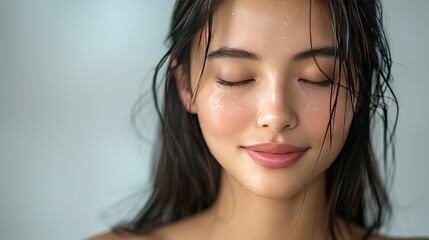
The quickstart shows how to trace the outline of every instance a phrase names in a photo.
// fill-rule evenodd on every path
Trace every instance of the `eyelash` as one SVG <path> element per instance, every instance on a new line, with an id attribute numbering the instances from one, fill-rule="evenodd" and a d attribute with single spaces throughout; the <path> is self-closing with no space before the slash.
<path id="1" fill-rule="evenodd" d="M 222 85 L 230 87 L 241 87 L 246 85 L 249 84 L 255 80 L 253 79 L 249 79 L 237 82 L 232 82 L 226 81 L 222 79 L 220 79 L 216 82 Z M 327 87 L 332 85 L 333 83 L 333 81 L 329 79 L 324 81 L 318 82 L 316 82 L 305 79 L 300 78 L 298 80 L 304 83 L 309 84 L 315 85 L 319 87 Z"/>
<path id="2" fill-rule="evenodd" d="M 319 81 L 321 82 L 317 81 L 312 81 L 305 79 L 299 78 L 301 79 L 297 79 L 300 81 L 304 83 L 309 84 L 315 85 L 319 87 L 326 87 L 330 86 L 334 83 L 333 80 L 328 79 L 324 81 Z"/>
<path id="3" fill-rule="evenodd" d="M 255 80 L 253 79 L 249 79 L 237 82 L 232 82 L 226 81 L 222 79 L 220 79 L 216 82 L 222 85 L 230 87 L 241 87 L 245 85 L 249 84 Z"/>

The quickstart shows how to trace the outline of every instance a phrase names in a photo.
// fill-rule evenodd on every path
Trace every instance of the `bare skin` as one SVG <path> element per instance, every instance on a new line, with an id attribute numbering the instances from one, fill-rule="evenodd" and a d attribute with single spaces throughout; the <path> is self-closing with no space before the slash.
<path id="1" fill-rule="evenodd" d="M 190 217 L 174 223 L 175 224 L 170 224 L 154 230 L 146 235 L 124 234 L 120 235 L 110 232 L 89 238 L 88 240 L 182 240 L 189 239 L 187 240 L 216 239 L 229 239 L 227 238 L 215 238 L 214 235 L 210 236 L 209 233 L 213 231 L 210 230 L 206 232 L 204 231 L 208 229 L 200 229 L 200 227 L 206 227 L 208 223 L 205 217 L 206 213 L 201 213 L 201 214 Z M 428 240 L 428 238 L 396 238 L 381 236 L 371 236 L 368 240 Z M 342 240 L 360 240 L 360 237 L 349 233 L 343 236 Z M 342 231 L 347 232 L 345 226 Z"/>
<path id="2" fill-rule="evenodd" d="M 130 234 L 118 235 L 114 233 L 107 233 L 88 239 L 91 240 L 199 240 L 236 239 L 240 240 L 249 239 L 317 239 L 330 239 L 326 228 L 317 227 L 317 223 L 326 217 L 327 214 L 314 208 L 325 206 L 325 203 L 320 204 L 314 203 L 313 207 L 305 203 L 298 222 L 295 229 L 289 230 L 287 237 L 281 236 L 282 229 L 272 222 L 274 218 L 267 219 L 263 216 L 255 220 L 251 217 L 259 213 L 256 211 L 248 211 L 250 221 L 242 224 L 236 222 L 235 218 L 231 215 L 231 211 L 248 215 L 240 211 L 246 210 L 241 206 L 236 206 L 235 210 L 227 208 L 233 206 L 231 196 L 223 193 L 212 207 L 203 212 L 156 229 L 144 235 L 136 235 Z M 353 227 L 354 233 L 349 232 L 343 221 L 338 220 L 338 237 L 342 240 L 359 240 L 363 235 L 364 231 L 357 227 Z M 323 185 L 323 179 L 318 179 L 309 190 L 307 197 L 310 198 L 323 195 L 322 187 L 318 187 L 318 185 Z M 427 238 L 394 238 L 379 236 L 371 236 L 368 240 L 427 240 Z M 298 223 L 308 221 L 307 217 L 315 217 L 315 213 L 320 214 L 320 218 L 314 221 L 314 225 L 308 228 Z M 268 215 L 263 209 L 259 209 L 261 215 Z M 264 200 L 253 199 L 254 204 L 259 203 Z M 258 225 L 258 227 L 250 228 L 251 223 Z M 261 219 L 267 220 L 266 224 L 261 224 Z M 264 210 L 273 211 L 268 208 Z M 223 207 L 223 202 L 227 203 Z"/>
<path id="3" fill-rule="evenodd" d="M 237 0 L 223 2 L 214 15 L 213 38 L 208 52 L 214 52 L 222 48 L 240 49 L 256 54 L 255 58 L 219 57 L 208 59 L 198 92 L 193 102 L 193 92 L 189 92 L 184 81 L 191 78 L 191 85 L 195 91 L 203 59 L 203 47 L 193 49 L 191 69 L 191 76 L 184 75 L 179 66 L 176 76 L 181 100 L 189 112 L 197 114 L 204 137 L 211 152 L 223 168 L 219 194 L 214 204 L 205 211 L 155 229 L 146 235 L 117 235 L 109 233 L 95 237 L 90 240 L 120 240 L 124 239 L 143 240 L 220 240 L 258 240 L 262 239 L 279 240 L 289 239 L 330 240 L 331 236 L 328 227 L 328 205 L 326 193 L 326 171 L 342 149 L 351 123 L 353 99 L 346 99 L 347 91 L 340 88 L 335 122 L 332 133 L 332 142 L 325 142 L 322 149 L 323 137 L 330 118 L 330 87 L 322 87 L 319 83 L 325 79 L 312 58 L 296 58 L 310 49 L 308 1 L 287 1 Z M 308 149 L 297 162 L 290 166 L 279 169 L 267 168 L 256 163 L 243 150 L 246 146 L 259 143 L 283 143 Z M 316 1 L 312 7 L 312 43 L 314 48 L 333 48 L 334 42 L 329 16 L 323 5 Z M 355 226 L 352 233 L 347 230 L 345 223 L 338 219 L 335 224 L 338 238 L 344 240 L 357 240 L 362 238 L 364 231 Z M 317 56 L 321 68 L 328 74 L 335 67 L 333 56 Z M 251 83 L 238 87 L 229 87 L 219 83 L 219 79 L 235 82 L 251 79 Z M 395 238 L 372 236 L 370 240 L 386 240 Z M 340 76 L 335 84 L 342 84 Z M 310 83 L 301 81 L 303 79 L 311 80 Z"/>

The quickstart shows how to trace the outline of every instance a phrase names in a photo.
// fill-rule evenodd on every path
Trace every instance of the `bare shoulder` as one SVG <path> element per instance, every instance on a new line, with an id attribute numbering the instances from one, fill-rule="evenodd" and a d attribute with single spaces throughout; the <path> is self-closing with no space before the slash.
<path id="1" fill-rule="evenodd" d="M 144 234 L 135 234 L 127 232 L 108 232 L 88 238 L 87 240 L 172 240 L 170 239 L 179 240 L 200 239 L 204 239 L 204 235 L 197 230 L 201 229 L 201 219 L 198 214 L 197 216 L 188 217 L 184 219 L 179 220 L 175 222 L 163 225 L 155 228 L 149 232 Z"/>
<path id="2" fill-rule="evenodd" d="M 375 237 L 371 237 L 370 240 L 429 240 L 429 238 L 424 238 L 420 237 L 414 238 L 395 238 L 389 237 L 377 236 L 373 236 Z"/>
<path id="3" fill-rule="evenodd" d="M 94 236 L 93 236 L 87 239 L 88 240 L 162 240 L 161 238 L 155 237 L 157 236 L 151 234 L 139 235 L 127 233 L 120 233 L 120 234 L 112 232 L 109 232 Z"/>
<path id="4" fill-rule="evenodd" d="M 351 225 L 352 229 L 351 233 L 345 224 L 344 220 L 340 220 L 340 226 L 342 227 L 342 231 L 346 233 L 346 234 L 350 237 L 346 239 L 351 239 L 356 240 L 361 239 L 365 236 L 366 232 L 367 231 L 363 228 L 359 226 L 355 225 Z M 395 237 L 383 235 L 379 235 L 375 234 L 376 235 L 372 235 L 367 239 L 370 240 L 429 240 L 429 238 L 423 237 Z"/>

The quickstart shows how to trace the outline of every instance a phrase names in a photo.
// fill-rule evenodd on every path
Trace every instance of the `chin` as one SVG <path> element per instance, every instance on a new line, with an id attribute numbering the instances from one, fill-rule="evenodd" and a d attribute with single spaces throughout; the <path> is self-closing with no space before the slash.
<path id="1" fill-rule="evenodd" d="M 296 198 L 302 199 L 305 193 L 307 192 L 315 186 L 315 188 L 325 191 L 325 171 L 320 172 L 315 175 L 317 176 L 310 180 L 311 176 L 311 172 L 307 173 L 303 173 L 297 174 L 299 172 L 294 172 L 294 174 L 285 175 L 285 173 L 281 174 L 281 172 L 268 174 L 258 173 L 260 174 L 253 174 L 249 177 L 249 181 L 244 181 L 243 185 L 245 189 L 254 195 L 259 197 L 276 200 L 283 200 L 287 199 Z"/>

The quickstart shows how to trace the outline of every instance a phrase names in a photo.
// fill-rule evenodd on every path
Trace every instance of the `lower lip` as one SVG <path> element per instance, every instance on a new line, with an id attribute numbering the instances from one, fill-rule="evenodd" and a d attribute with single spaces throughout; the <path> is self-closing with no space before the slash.
<path id="1" fill-rule="evenodd" d="M 284 154 L 278 154 L 262 152 L 253 151 L 248 149 L 245 149 L 248 155 L 255 161 L 259 164 L 265 167 L 270 168 L 285 168 L 293 164 L 304 154 L 306 150 L 305 151 L 288 153 Z"/>

